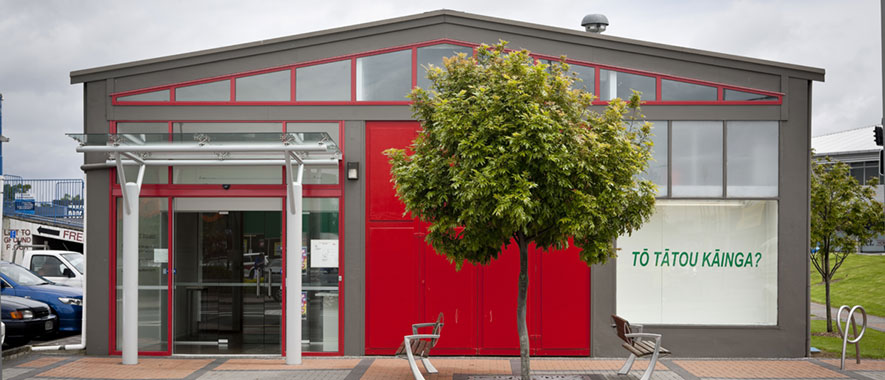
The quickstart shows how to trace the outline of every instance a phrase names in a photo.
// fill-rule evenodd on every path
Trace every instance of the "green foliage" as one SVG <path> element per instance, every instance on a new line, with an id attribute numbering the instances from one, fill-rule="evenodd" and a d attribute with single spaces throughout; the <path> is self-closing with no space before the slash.
<path id="1" fill-rule="evenodd" d="M 821 349 L 828 356 L 837 358 L 841 355 L 842 347 L 842 338 L 837 336 L 826 336 L 822 335 L 826 330 L 826 323 L 822 320 L 811 320 L 811 346 Z M 868 326 L 860 342 L 860 350 L 862 358 L 875 359 L 885 359 L 885 333 L 873 329 Z M 848 344 L 846 351 L 846 363 L 854 363 L 855 348 L 854 344 Z M 861 324 L 861 318 L 857 315 L 857 323 Z M 848 336 L 853 339 L 853 333 Z M 858 328 L 860 332 L 860 324 Z"/>
<path id="2" fill-rule="evenodd" d="M 812 168 L 811 195 L 811 247 L 820 247 L 817 253 L 811 254 L 811 261 L 825 282 L 829 282 L 849 254 L 857 251 L 859 242 L 868 240 L 885 230 L 883 215 L 883 205 L 875 199 L 875 187 L 877 180 L 873 178 L 868 186 L 860 185 L 850 174 L 848 165 L 840 162 L 832 162 L 827 156 L 825 164 L 813 161 Z M 830 260 L 829 255 L 833 255 L 834 260 Z"/>
<path id="3" fill-rule="evenodd" d="M 17 193 L 25 194 L 33 187 L 29 184 L 17 184 L 13 185 L 6 184 L 4 187 L 4 195 L 10 199 L 13 199 Z"/>
<path id="4" fill-rule="evenodd" d="M 866 241 L 885 230 L 885 218 L 883 218 L 883 205 L 875 199 L 875 187 L 878 181 L 873 178 L 867 186 L 860 185 L 850 174 L 848 165 L 840 162 L 833 163 L 828 156 L 823 164 L 812 159 L 811 196 L 811 246 L 820 248 L 811 254 L 811 262 L 820 275 L 825 285 L 825 304 L 828 308 L 827 317 L 828 331 L 832 332 L 830 285 L 835 274 L 849 255 L 857 251 L 859 242 Z"/>
<path id="5" fill-rule="evenodd" d="M 631 114 L 638 118 L 639 97 L 637 93 L 626 103 L 616 98 L 601 114 L 589 110 L 593 95 L 571 87 L 575 80 L 564 61 L 548 65 L 534 62 L 527 51 L 505 52 L 503 41 L 495 46 L 482 46 L 475 57 L 459 56 L 444 60 L 444 68 L 431 67 L 427 73 L 433 84 L 432 89 L 415 88 L 410 95 L 415 116 L 424 127 L 411 147 L 413 155 L 399 149 L 387 150 L 398 195 L 412 215 L 430 223 L 427 240 L 438 253 L 444 254 L 459 267 L 464 261 L 485 264 L 496 258 L 504 245 L 521 236 L 543 250 L 567 248 L 569 236 L 582 249 L 581 258 L 588 264 L 602 263 L 616 255 L 611 246 L 615 238 L 639 228 L 654 211 L 655 184 L 639 178 L 650 157 L 649 123 L 628 124 L 624 120 Z"/>
<path id="6" fill-rule="evenodd" d="M 879 255 L 864 255 L 852 254 L 847 257 L 838 273 L 833 276 L 831 287 L 832 306 L 850 305 L 848 306 L 862 305 L 868 314 L 885 317 L 885 256 Z M 825 303 L 825 287 L 822 279 L 816 269 L 811 269 L 811 301 L 819 303 Z"/>
<path id="7" fill-rule="evenodd" d="M 61 199 L 61 200 L 72 201 L 77 201 L 81 200 L 81 196 L 78 194 L 72 197 L 71 195 L 66 193 Z"/>

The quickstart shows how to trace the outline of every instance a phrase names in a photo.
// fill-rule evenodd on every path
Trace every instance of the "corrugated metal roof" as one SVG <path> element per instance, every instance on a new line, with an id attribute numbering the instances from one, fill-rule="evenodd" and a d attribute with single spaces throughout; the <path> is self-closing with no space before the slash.
<path id="1" fill-rule="evenodd" d="M 811 143 L 816 155 L 842 153 L 856 153 L 873 151 L 877 151 L 881 148 L 875 144 L 873 131 L 874 125 L 813 137 Z"/>

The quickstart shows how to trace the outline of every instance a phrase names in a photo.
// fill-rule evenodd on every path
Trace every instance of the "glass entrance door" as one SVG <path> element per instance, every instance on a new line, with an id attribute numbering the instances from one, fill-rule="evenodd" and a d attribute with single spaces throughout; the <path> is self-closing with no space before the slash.
<path id="1" fill-rule="evenodd" d="M 232 206 L 222 201 L 214 202 L 207 200 L 176 207 L 174 212 L 173 327 L 173 354 L 281 354 L 282 212 L 278 211 L 257 210 L 243 211 L 225 210 L 217 206 Z"/>

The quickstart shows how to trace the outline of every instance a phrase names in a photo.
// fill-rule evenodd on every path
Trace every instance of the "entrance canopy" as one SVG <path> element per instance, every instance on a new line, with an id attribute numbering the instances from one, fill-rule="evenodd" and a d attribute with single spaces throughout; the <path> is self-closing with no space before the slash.
<path id="1" fill-rule="evenodd" d="M 302 175 L 304 166 L 337 164 L 342 157 L 341 150 L 326 132 L 300 132 L 296 133 L 130 133 L 108 134 L 68 134 L 80 143 L 77 152 L 108 154 L 107 164 L 116 166 L 123 198 L 123 286 L 122 351 L 124 364 L 138 364 L 138 251 L 139 195 L 146 165 L 168 166 L 181 165 L 194 166 L 279 165 L 285 166 L 287 179 L 286 246 L 286 364 L 301 364 L 301 326 L 300 309 L 302 256 L 300 252 L 302 237 Z M 125 179 L 123 165 L 135 165 L 140 167 L 135 181 Z"/>
<path id="2" fill-rule="evenodd" d="M 163 133 L 67 134 L 79 142 L 78 153 L 101 152 L 112 154 L 107 163 L 114 163 L 117 152 L 124 164 L 135 164 L 164 166 L 175 165 L 203 166 L 256 165 L 285 165 L 288 159 L 299 164 L 324 164 L 337 163 L 341 158 L 341 150 L 326 132 L 300 132 L 296 133 Z"/>

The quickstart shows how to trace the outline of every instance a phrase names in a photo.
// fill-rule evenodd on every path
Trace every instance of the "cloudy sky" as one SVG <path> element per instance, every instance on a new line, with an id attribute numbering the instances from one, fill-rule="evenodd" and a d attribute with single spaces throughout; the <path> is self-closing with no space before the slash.
<path id="1" fill-rule="evenodd" d="M 605 13 L 612 24 L 606 34 L 815 67 L 826 68 L 826 82 L 813 84 L 813 135 L 817 135 L 879 123 L 882 117 L 880 17 L 879 0 L 699 1 L 493 0 L 442 0 L 308 1 L 300 0 L 272 1 L 118 0 L 48 1 L 0 0 L 0 91 L 4 98 L 2 105 L 2 134 L 12 139 L 3 146 L 4 173 L 33 178 L 79 178 L 82 155 L 75 153 L 76 143 L 62 134 L 82 131 L 82 85 L 70 85 L 70 71 L 291 35 L 424 12 L 442 8 L 580 30 L 580 19 L 587 13 Z"/>

